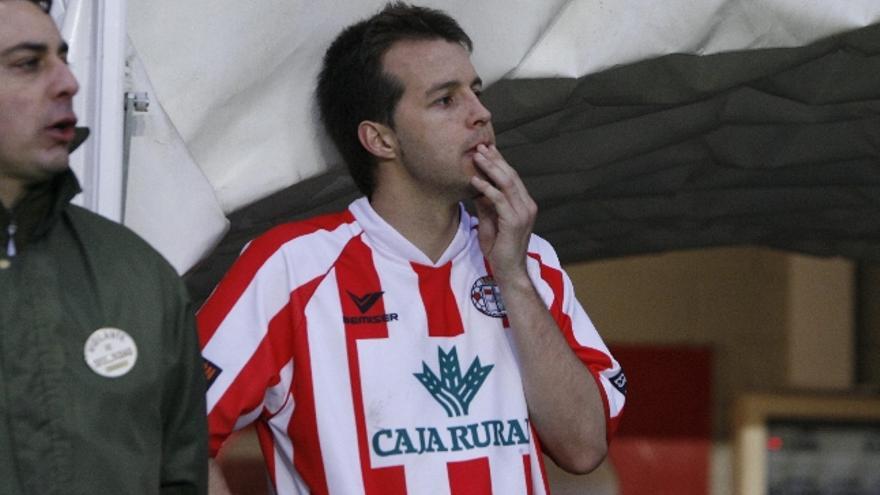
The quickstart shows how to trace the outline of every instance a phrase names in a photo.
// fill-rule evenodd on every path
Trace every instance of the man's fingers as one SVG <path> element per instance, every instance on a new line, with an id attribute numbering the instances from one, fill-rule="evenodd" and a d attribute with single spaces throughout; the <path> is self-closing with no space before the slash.
<path id="1" fill-rule="evenodd" d="M 479 146 L 474 160 L 477 166 L 486 176 L 475 175 L 471 179 L 471 185 L 482 195 L 475 202 L 480 220 L 479 233 L 480 245 L 485 255 L 498 275 L 505 273 L 515 273 L 525 268 L 525 256 L 536 212 L 536 206 L 524 187 L 518 175 L 506 162 L 496 150 Z"/>
<path id="2" fill-rule="evenodd" d="M 471 179 L 471 185 L 484 196 L 480 199 L 486 200 L 491 203 L 491 208 L 495 210 L 495 215 L 504 217 L 515 214 L 515 210 L 511 205 L 506 195 L 500 191 L 496 186 L 479 176 L 473 176 Z M 483 209 L 488 208 L 490 206 L 482 205 Z"/>
<path id="3" fill-rule="evenodd" d="M 531 200 L 523 183 L 517 172 L 508 164 L 494 146 L 488 147 L 484 145 L 479 145 L 475 156 L 475 162 L 494 185 L 498 189 L 507 196 L 517 210 L 519 210 Z"/>
<path id="4" fill-rule="evenodd" d="M 496 190 L 500 191 L 512 210 L 527 217 L 534 218 L 537 212 L 537 206 L 529 194 L 517 172 L 506 162 L 494 146 L 488 147 L 480 144 L 475 155 L 475 162 L 489 179 Z"/>

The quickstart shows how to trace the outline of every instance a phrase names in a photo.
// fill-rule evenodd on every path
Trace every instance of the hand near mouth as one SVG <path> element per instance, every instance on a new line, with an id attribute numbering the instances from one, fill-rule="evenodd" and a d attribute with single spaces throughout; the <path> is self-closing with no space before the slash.
<path id="1" fill-rule="evenodd" d="M 528 276 L 526 270 L 526 254 L 537 211 L 537 206 L 529 194 L 517 172 L 507 163 L 494 145 L 488 147 L 480 143 L 477 147 L 474 162 L 485 178 L 477 174 L 471 178 L 471 185 L 482 195 L 474 200 L 479 220 L 478 236 L 482 252 L 489 262 L 496 280 L 502 285 L 508 280 L 512 282 L 519 277 Z"/>

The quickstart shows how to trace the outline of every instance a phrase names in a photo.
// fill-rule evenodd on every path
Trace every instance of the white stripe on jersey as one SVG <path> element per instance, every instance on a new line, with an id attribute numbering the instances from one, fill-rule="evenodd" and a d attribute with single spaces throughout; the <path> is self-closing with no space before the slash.
<path id="1" fill-rule="evenodd" d="M 490 456 L 488 459 L 491 473 L 492 491 L 493 494 L 519 493 L 527 493 L 525 473 L 523 467 L 522 454 L 508 452 L 502 457 Z M 511 454 L 513 454 L 514 459 L 511 459 Z"/>
<path id="2" fill-rule="evenodd" d="M 425 335 L 411 335 L 414 328 L 427 329 L 427 316 L 423 301 L 417 289 L 418 285 L 418 279 L 417 275 L 410 266 L 401 263 L 399 259 L 395 260 L 389 259 L 381 250 L 375 250 L 373 254 L 373 261 L 379 280 L 380 285 L 387 296 L 383 296 L 386 313 L 397 313 L 400 320 L 409 322 L 406 326 L 402 325 L 388 324 L 389 339 L 394 339 L 410 337 L 415 345 L 424 341 Z"/>
<path id="3" fill-rule="evenodd" d="M 288 468 L 293 462 L 295 454 L 291 439 L 286 432 L 295 409 L 294 397 L 290 394 L 290 399 L 284 404 L 283 409 L 276 412 L 269 422 L 273 440 L 274 449 L 273 453 L 275 469 L 273 473 L 274 483 L 280 487 L 292 487 L 293 494 L 300 495 L 307 495 L 309 491 L 299 474 Z"/>
<path id="4" fill-rule="evenodd" d="M 347 345 L 341 307 L 338 302 L 338 287 L 332 271 L 318 287 L 305 310 L 308 326 L 308 340 L 312 374 L 318 433 L 329 492 L 358 495 L 363 493 L 363 487 L 359 476 L 351 477 L 351 472 L 359 472 L 358 439 L 354 421 L 355 417 L 348 363 Z"/>
<path id="5" fill-rule="evenodd" d="M 290 391 L 293 377 L 293 362 L 291 358 L 282 368 L 279 373 L 279 382 L 267 389 L 263 403 L 266 411 L 269 415 L 276 415 L 288 402 L 292 402 L 293 398 Z"/>
<path id="6" fill-rule="evenodd" d="M 422 464 L 418 466 L 408 466 L 405 470 L 405 474 L 407 495 L 449 495 L 451 490 L 447 481 L 448 476 L 446 463 L 432 463 L 430 464 Z"/>
<path id="7" fill-rule="evenodd" d="M 555 295 L 551 286 L 541 277 L 541 264 L 535 259 L 531 257 L 527 257 L 527 268 L 529 276 L 534 286 L 540 297 L 544 302 L 547 307 L 549 307 L 554 303 Z"/>
<path id="8" fill-rule="evenodd" d="M 236 421 L 234 427 L 234 431 L 239 430 L 247 426 L 255 421 L 260 415 L 262 411 L 262 406 L 260 405 L 253 409 L 242 414 Z"/>

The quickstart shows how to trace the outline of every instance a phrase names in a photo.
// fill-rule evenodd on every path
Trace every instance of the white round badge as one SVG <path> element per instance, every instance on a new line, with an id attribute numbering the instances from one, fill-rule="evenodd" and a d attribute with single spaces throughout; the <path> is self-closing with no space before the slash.
<path id="1" fill-rule="evenodd" d="M 97 374 L 105 377 L 112 378 L 123 376 L 133 368 L 137 360 L 138 353 L 136 343 L 127 332 L 117 328 L 105 327 L 94 331 L 85 342 L 84 351 L 84 359 L 88 366 Z"/>

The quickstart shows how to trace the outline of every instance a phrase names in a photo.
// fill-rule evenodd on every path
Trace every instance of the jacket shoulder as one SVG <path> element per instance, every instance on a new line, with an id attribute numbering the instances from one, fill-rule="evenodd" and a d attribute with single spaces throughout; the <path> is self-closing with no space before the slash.
<path id="1" fill-rule="evenodd" d="M 86 209 L 75 205 L 68 205 L 65 212 L 71 223 L 76 235 L 86 251 L 92 253 L 102 263 L 110 264 L 117 263 L 123 263 L 128 266 L 147 266 L 151 269 L 177 277 L 176 271 L 164 257 L 144 239 L 127 227 Z"/>

